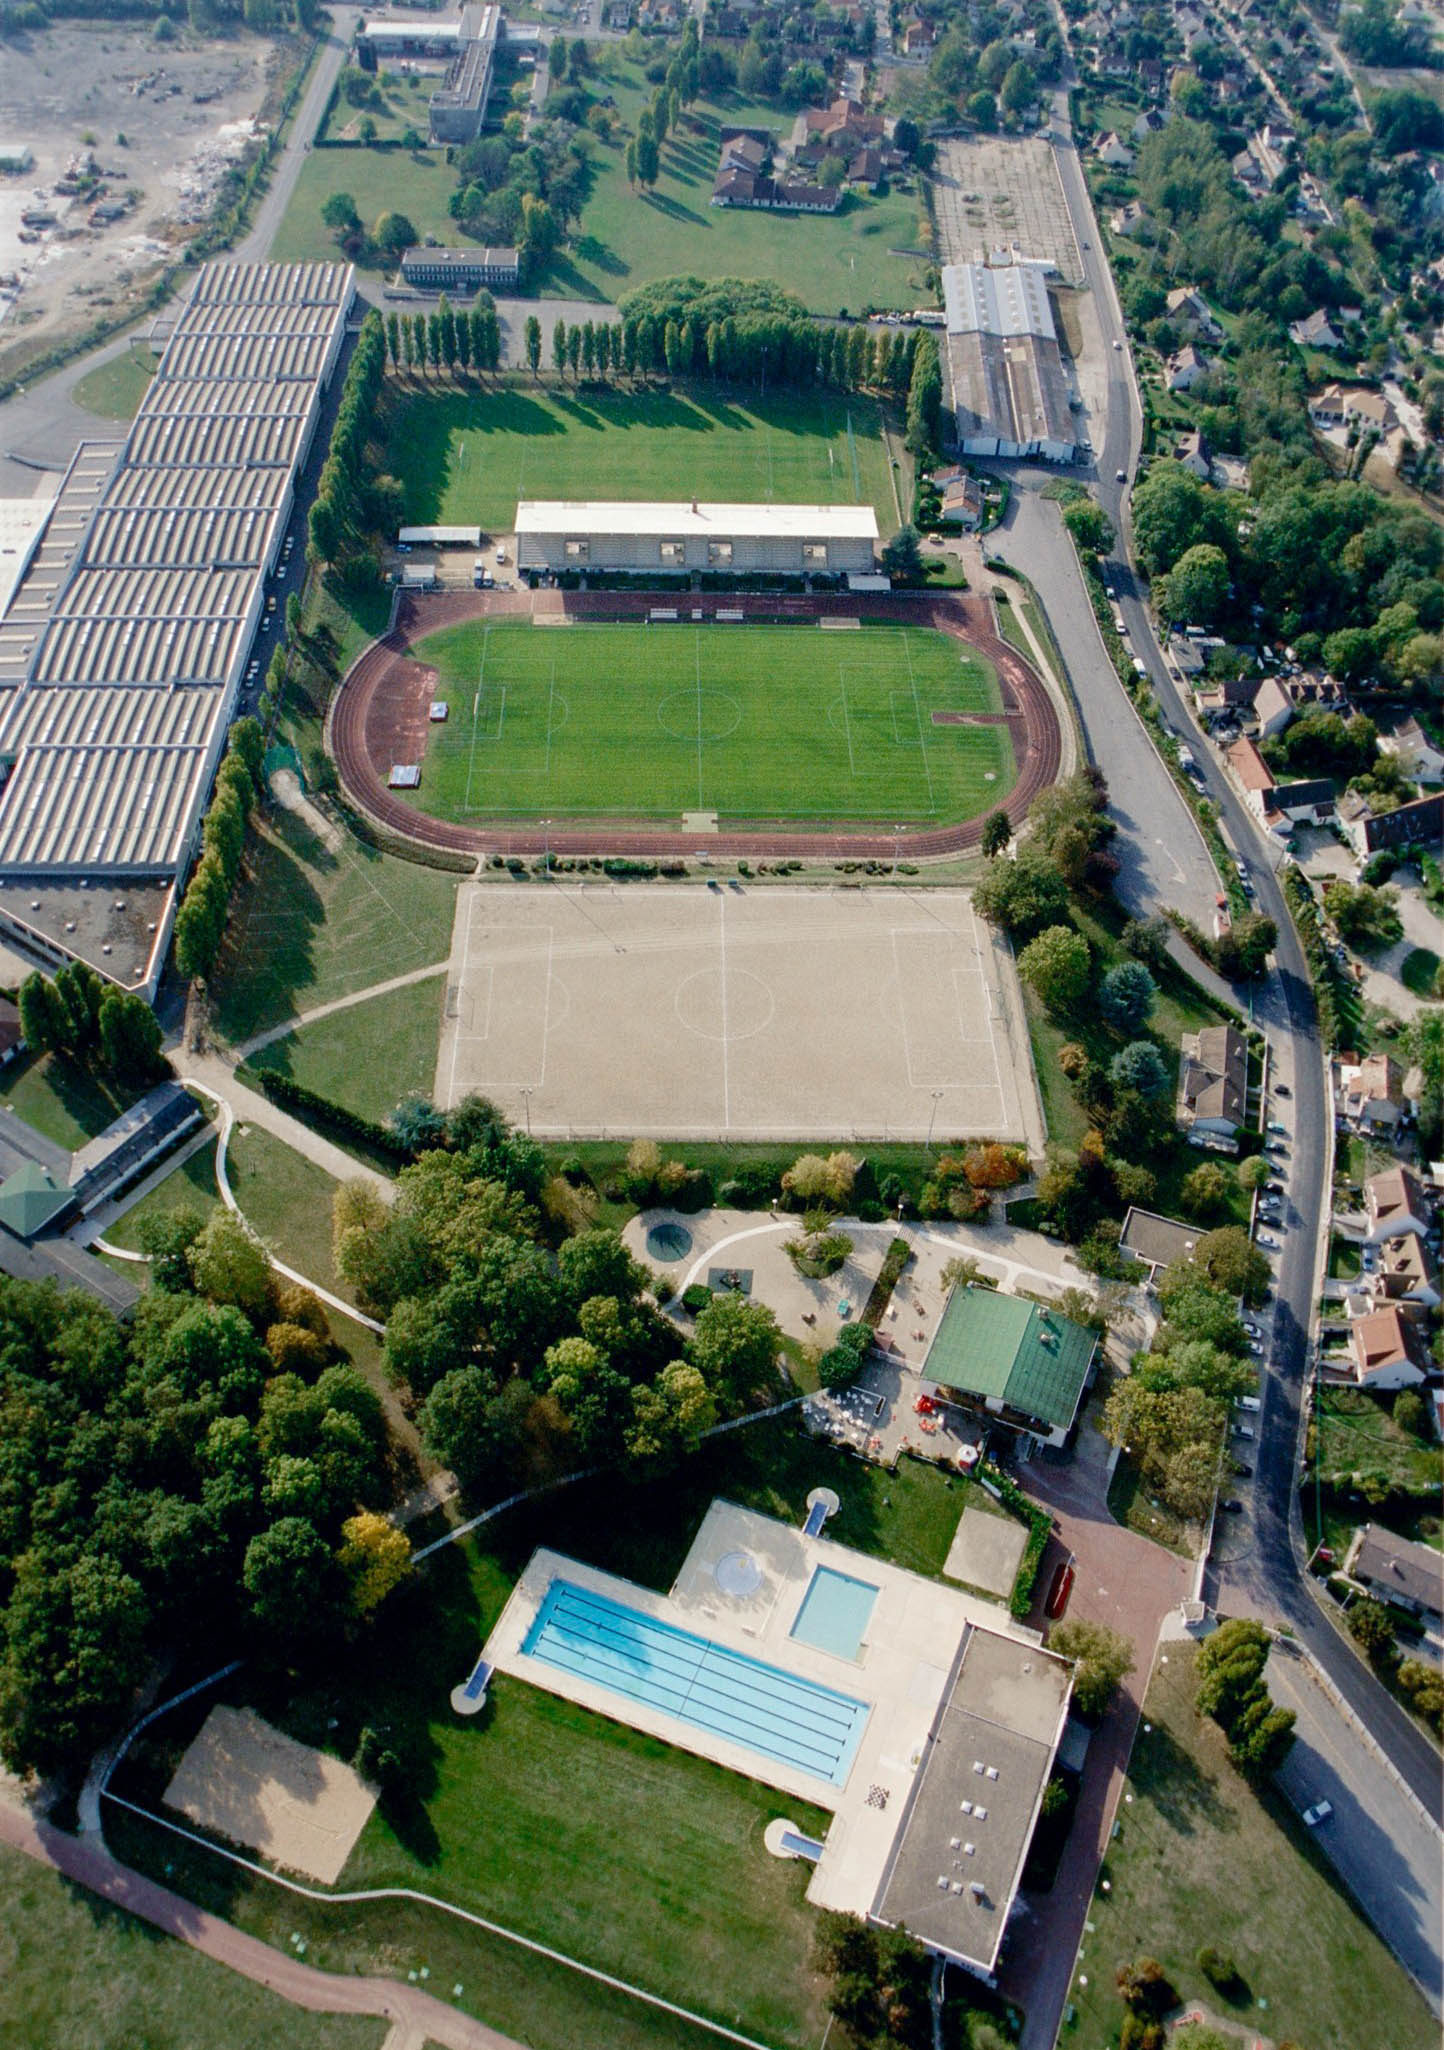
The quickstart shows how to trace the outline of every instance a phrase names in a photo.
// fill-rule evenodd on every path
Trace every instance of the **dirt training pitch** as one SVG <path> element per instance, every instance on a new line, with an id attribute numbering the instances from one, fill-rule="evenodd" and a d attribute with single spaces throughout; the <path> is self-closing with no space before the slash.
<path id="1" fill-rule="evenodd" d="M 1006 1137 L 1040 1151 L 1043 1141 L 1017 974 L 1006 946 L 974 915 L 968 892 L 838 888 L 477 882 L 460 889 L 434 1095 L 445 1106 L 474 1089 L 493 1099 L 515 1123 L 541 1135 L 749 1139 Z"/>
<path id="2" fill-rule="evenodd" d="M 421 762 L 427 743 L 427 715 L 435 671 L 418 659 L 418 645 L 445 629 L 476 621 L 557 623 L 644 620 L 652 607 L 667 607 L 689 628 L 696 610 L 724 647 L 727 625 L 715 623 L 719 609 L 735 620 L 786 623 L 801 636 L 818 621 L 861 618 L 880 625 L 931 629 L 976 648 L 999 678 L 1002 711 L 991 716 L 1006 725 L 1017 774 L 1001 806 L 1018 825 L 1032 799 L 1058 775 L 1062 743 L 1057 713 L 1040 679 L 1014 649 L 997 636 L 985 602 L 957 593 L 899 593 L 880 599 L 673 592 L 646 593 L 460 592 L 402 597 L 394 629 L 358 656 L 333 702 L 326 737 L 351 800 L 380 824 L 405 837 L 448 849 L 503 853 L 689 855 L 699 849 L 722 856 L 785 854 L 823 858 L 935 856 L 964 851 L 979 843 L 987 798 L 975 817 L 902 827 L 903 809 L 850 823 L 832 816 L 824 829 L 781 819 L 740 829 L 679 814 L 671 821 L 580 819 L 548 801 L 550 821 L 474 822 L 433 816 L 421 805 L 405 802 L 386 787 L 394 766 Z M 664 637 L 670 626 L 659 622 L 653 630 Z"/>

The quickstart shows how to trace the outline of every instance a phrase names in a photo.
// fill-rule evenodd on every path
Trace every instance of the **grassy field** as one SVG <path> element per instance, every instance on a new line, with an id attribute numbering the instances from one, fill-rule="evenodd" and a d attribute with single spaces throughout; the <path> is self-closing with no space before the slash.
<path id="1" fill-rule="evenodd" d="M 416 652 L 437 667 L 452 718 L 432 730 L 416 807 L 445 818 L 529 814 L 653 816 L 708 809 L 736 818 L 951 820 L 970 816 L 1004 797 L 1016 775 L 1005 726 L 934 725 L 939 710 L 995 711 L 1000 703 L 992 665 L 947 637 L 924 630 L 876 628 L 829 634 L 812 627 L 588 626 L 544 633 L 527 624 L 473 622 L 430 636 Z"/>
<path id="2" fill-rule="evenodd" d="M 652 193 L 633 192 L 626 179 L 623 140 L 595 147 L 593 188 L 570 242 L 550 267 L 545 289 L 612 300 L 653 279 L 689 273 L 775 281 L 798 295 L 811 311 L 831 315 L 872 305 L 903 309 L 931 302 L 924 285 L 930 235 L 918 193 L 848 194 L 838 215 L 809 217 L 713 207 L 709 202 L 718 165 L 722 122 L 765 127 L 779 136 L 791 120 L 776 109 L 730 100 L 725 106 L 700 101 L 663 146 L 661 175 Z M 619 119 L 630 132 L 651 89 L 619 58 L 610 60 L 605 84 L 616 100 Z"/>
<path id="3" fill-rule="evenodd" d="M 405 213 L 423 239 L 429 236 L 444 244 L 459 240 L 447 204 L 456 188 L 456 172 L 443 161 L 443 155 L 361 149 L 313 150 L 307 154 L 290 200 L 268 252 L 269 261 L 335 260 L 338 253 L 335 237 L 322 220 L 321 211 L 327 199 L 338 191 L 351 194 L 359 215 L 368 226 L 390 209 Z"/>
<path id="4" fill-rule="evenodd" d="M 246 876 L 236 894 L 212 993 L 216 1027 L 233 1044 L 335 998 L 448 958 L 456 877 L 380 853 L 343 832 L 332 850 L 294 813 L 278 812 L 257 832 L 248 846 Z"/>
<path id="5" fill-rule="evenodd" d="M 23 1056 L 0 1073 L 0 1105 L 8 1105 L 24 1120 L 57 1145 L 74 1151 L 96 1136 L 136 1101 L 140 1092 L 117 1084 L 107 1077 L 82 1069 L 60 1054 L 44 1054 L 38 1057 Z"/>
<path id="6" fill-rule="evenodd" d="M 16 2045 L 64 2045 L 74 2050 L 270 2050 L 283 2041 L 289 2050 L 378 2050 L 387 2024 L 372 2018 L 311 2015 L 193 1951 L 6 1847 L 0 1850 L 0 2041 Z"/>
<path id="7" fill-rule="evenodd" d="M 134 418 L 154 374 L 158 359 L 151 349 L 133 344 L 124 353 L 90 371 L 76 383 L 71 395 L 75 403 L 101 418 L 117 422 L 129 422 Z"/>
<path id="8" fill-rule="evenodd" d="M 349 1299 L 350 1291 L 334 1272 L 331 1249 L 331 1212 L 336 1183 L 330 1175 L 264 1129 L 238 1126 L 233 1131 L 227 1154 L 228 1173 L 235 1198 L 244 1216 L 278 1257 L 324 1287 Z"/>
<path id="9" fill-rule="evenodd" d="M 280 1072 L 363 1115 L 383 1121 L 404 1094 L 414 1091 L 430 1095 L 434 1085 L 444 979 L 439 976 L 387 993 L 308 1025 L 260 1050 L 247 1062 L 250 1070 Z"/>
<path id="10" fill-rule="evenodd" d="M 1102 1868 L 1111 1891 L 1094 1893 L 1082 1967 L 1071 1994 L 1077 2017 L 1059 2036 L 1063 2050 L 1101 2050 L 1116 2043 L 1124 2012 L 1113 1987 L 1116 1964 L 1148 1955 L 1158 1959 L 1185 2000 L 1201 1999 L 1235 2025 L 1321 2050 L 1351 2050 L 1380 2041 L 1380 2016 L 1392 2050 L 1438 2050 L 1439 2028 L 1401 1968 L 1374 1934 L 1288 1804 L 1267 1790 L 1257 1795 L 1229 1764 L 1222 1734 L 1193 1711 L 1194 1653 L 1188 1645 L 1173 1644 L 1152 1678 L 1144 1708 L 1153 1727 L 1136 1738 L 1121 1831 Z M 1241 1990 L 1231 2003 L 1212 1990 L 1195 1963 L 1204 1942 L 1231 1955 L 1241 1975 Z"/>
<path id="11" fill-rule="evenodd" d="M 212 1140 L 172 1170 L 105 1231 L 107 1241 L 130 1250 L 140 1250 L 142 1225 L 148 1218 L 168 1216 L 188 1210 L 207 1216 L 221 1202 L 215 1176 L 216 1141 Z M 139 1278 L 139 1269 L 133 1271 L 132 1278 Z"/>
<path id="12" fill-rule="evenodd" d="M 787 392 L 774 397 L 722 398 L 706 390 L 573 396 L 563 390 L 509 386 L 493 393 L 419 393 L 395 405 L 386 465 L 406 486 L 409 518 L 419 523 L 475 523 L 493 532 L 510 531 L 518 499 L 593 497 L 872 505 L 884 536 L 895 531 L 898 521 L 879 406 L 869 398 Z"/>

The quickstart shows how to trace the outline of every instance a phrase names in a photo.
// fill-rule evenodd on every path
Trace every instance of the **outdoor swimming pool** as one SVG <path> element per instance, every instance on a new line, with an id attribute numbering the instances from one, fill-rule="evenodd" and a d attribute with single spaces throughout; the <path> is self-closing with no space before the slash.
<path id="1" fill-rule="evenodd" d="M 814 1573 L 790 1633 L 794 1639 L 845 1659 L 857 1660 L 878 1593 L 877 1586 L 821 1566 Z"/>
<path id="2" fill-rule="evenodd" d="M 696 1729 L 727 1739 L 760 1755 L 839 1787 L 845 1782 L 868 1714 L 867 1705 L 559 1578 L 552 1581 L 521 1648 L 525 1654 L 628 1699 L 661 1710 Z"/>

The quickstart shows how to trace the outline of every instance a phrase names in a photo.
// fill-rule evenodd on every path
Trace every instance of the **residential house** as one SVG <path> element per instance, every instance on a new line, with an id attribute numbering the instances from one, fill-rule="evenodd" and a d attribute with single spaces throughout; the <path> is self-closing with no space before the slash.
<path id="1" fill-rule="evenodd" d="M 1196 640 L 1180 635 L 1175 635 L 1169 639 L 1166 652 L 1168 661 L 1181 680 L 1192 681 L 1202 676 L 1206 668 L 1206 655 Z"/>
<path id="2" fill-rule="evenodd" d="M 1119 1249 L 1149 1268 L 1148 1281 L 1152 1286 L 1160 1272 L 1168 1267 L 1193 1258 L 1198 1240 L 1206 1227 L 1181 1222 L 1131 1205 L 1126 1214 L 1119 1240 Z"/>
<path id="3" fill-rule="evenodd" d="M 1368 1523 L 1357 1530 L 1344 1560 L 1344 1573 L 1377 1598 L 1420 1615 L 1444 1616 L 1444 1556 L 1436 1547 L 1403 1537 Z"/>
<path id="4" fill-rule="evenodd" d="M 1253 709 L 1260 739 L 1270 738 L 1283 730 L 1295 716 L 1295 706 L 1283 680 L 1275 675 L 1267 675 L 1257 687 L 1253 700 Z"/>
<path id="5" fill-rule="evenodd" d="M 1195 687 L 1195 703 L 1200 716 L 1209 726 L 1234 720 L 1251 708 L 1256 687 L 1253 678 L 1227 677 Z M 1176 658 L 1182 656 L 1186 648 L 1195 652 L 1201 670 L 1206 662 L 1206 651 L 1199 640 L 1175 637 L 1170 646 Z"/>
<path id="6" fill-rule="evenodd" d="M 1381 720 L 1378 745 L 1381 752 L 1395 758 L 1404 774 L 1423 784 L 1432 785 L 1444 782 L 1444 752 L 1432 742 L 1413 714 L 1395 719 L 1388 730 L 1384 730 Z"/>
<path id="7" fill-rule="evenodd" d="M 1364 1186 L 1365 1209 L 1368 1222 L 1364 1243 L 1377 1245 L 1404 1235 L 1427 1236 L 1431 1226 L 1430 1206 L 1421 1181 L 1408 1167 L 1399 1164 L 1369 1177 Z"/>
<path id="8" fill-rule="evenodd" d="M 1325 825 L 1333 818 L 1336 804 L 1335 787 L 1330 778 L 1303 779 L 1290 784 L 1276 786 L 1264 795 L 1265 821 L 1273 833 L 1286 837 L 1299 824 Z"/>
<path id="9" fill-rule="evenodd" d="M 1055 1309 L 987 1287 L 965 1282 L 950 1291 L 923 1365 L 923 1376 L 948 1392 L 949 1397 L 1038 1442 L 1061 1448 L 1071 1433 L 1084 1392 L 1091 1381 L 1099 1346 L 1097 1333 L 1070 1320 Z"/>
<path id="10" fill-rule="evenodd" d="M 1213 464 L 1202 430 L 1194 429 L 1183 435 L 1173 450 L 1175 460 L 1203 483 L 1211 480 Z"/>
<path id="11" fill-rule="evenodd" d="M 1095 153 L 1102 162 L 1110 168 L 1126 171 L 1134 164 L 1134 151 L 1122 141 L 1115 131 L 1109 131 L 1095 143 Z"/>
<path id="12" fill-rule="evenodd" d="M 1361 863 L 1380 850 L 1396 851 L 1417 847 L 1436 849 L 1444 837 L 1444 792 L 1428 794 L 1382 814 L 1375 814 L 1369 802 L 1357 792 L 1346 792 L 1337 810 L 1340 822 Z"/>
<path id="13" fill-rule="evenodd" d="M 1166 303 L 1167 319 L 1177 327 L 1182 327 L 1199 339 L 1217 343 L 1223 339 L 1223 330 L 1196 287 L 1183 286 L 1168 292 Z"/>
<path id="14" fill-rule="evenodd" d="M 1129 201 L 1126 205 L 1114 211 L 1109 222 L 1111 232 L 1116 236 L 1132 238 L 1138 236 L 1146 226 L 1147 218 L 1144 208 L 1136 201 Z"/>
<path id="15" fill-rule="evenodd" d="M 1132 126 L 1131 137 L 1135 144 L 1141 144 L 1152 136 L 1162 131 L 1170 117 L 1169 113 L 1153 108 L 1149 108 L 1139 115 Z"/>
<path id="16" fill-rule="evenodd" d="M 871 147 L 858 152 L 848 165 L 846 181 L 850 187 L 875 192 L 881 183 L 884 175 L 883 153 L 876 147 Z"/>
<path id="17" fill-rule="evenodd" d="M 1386 1302 L 1396 1303 L 1406 1311 L 1425 1312 L 1439 1308 L 1441 1299 L 1437 1264 L 1424 1239 L 1410 1233 L 1383 1242 L 1374 1271 L 1366 1277 L 1365 1287 L 1377 1306 Z"/>
<path id="18" fill-rule="evenodd" d="M 1351 1063 L 1346 1056 L 1341 1058 L 1339 1070 L 1338 1110 L 1344 1120 L 1364 1132 L 1392 1134 L 1405 1115 L 1401 1068 L 1391 1055 L 1375 1052 L 1359 1062 Z"/>
<path id="19" fill-rule="evenodd" d="M 1144 91 L 1153 97 L 1161 97 L 1165 84 L 1165 66 L 1160 58 L 1144 58 L 1139 61 L 1138 68 L 1139 81 Z"/>
<path id="20" fill-rule="evenodd" d="M 1345 346 L 1343 338 L 1331 324 L 1326 312 L 1318 310 L 1303 319 L 1290 324 L 1289 335 L 1297 346 L 1318 350 L 1337 351 Z"/>
<path id="21" fill-rule="evenodd" d="M 982 522 L 985 508 L 984 497 L 980 481 L 959 466 L 933 472 L 932 481 L 941 496 L 943 519 L 960 524 L 966 531 L 976 531 Z"/>
<path id="22" fill-rule="evenodd" d="M 794 147 L 800 149 L 811 143 L 821 143 L 834 153 L 847 155 L 865 147 L 881 145 L 885 135 L 885 124 L 882 116 L 862 114 L 846 96 L 840 96 L 826 108 L 806 108 L 797 117 L 792 138 Z"/>
<path id="23" fill-rule="evenodd" d="M 1425 1379 L 1424 1352 L 1414 1329 L 1393 1304 L 1375 1310 L 1352 1321 L 1349 1334 L 1353 1377 L 1360 1386 L 1372 1391 L 1390 1391 L 1417 1385 Z"/>
<path id="24" fill-rule="evenodd" d="M 1190 391 L 1207 376 L 1210 366 L 1207 360 L 1193 344 L 1189 343 L 1167 359 L 1164 369 L 1166 389 L 1175 393 Z"/>
<path id="25" fill-rule="evenodd" d="M 773 137 L 764 130 L 724 129 L 720 137 L 721 147 L 719 174 L 734 170 L 756 176 L 768 168 L 772 157 Z"/>
<path id="26" fill-rule="evenodd" d="M 1275 779 L 1254 741 L 1245 735 L 1228 748 L 1225 758 L 1250 807 L 1261 820 L 1266 814 L 1268 793 L 1274 788 Z"/>
<path id="27" fill-rule="evenodd" d="M 1355 429 L 1361 432 L 1371 431 L 1381 435 L 1388 433 L 1398 424 L 1394 408 L 1383 394 L 1363 387 L 1347 388 L 1331 382 L 1308 401 L 1309 416 L 1314 425 L 1322 429 Z"/>
<path id="28" fill-rule="evenodd" d="M 916 16 L 909 19 L 904 25 L 902 39 L 904 53 L 909 56 L 924 55 L 931 51 L 938 39 L 937 25 L 928 19 Z"/>
<path id="29" fill-rule="evenodd" d="M 1176 1120 L 1193 1143 L 1236 1152 L 1236 1131 L 1246 1117 L 1248 1082 L 1248 1048 L 1244 1034 L 1232 1025 L 1202 1028 L 1197 1034 L 1182 1036 Z"/>

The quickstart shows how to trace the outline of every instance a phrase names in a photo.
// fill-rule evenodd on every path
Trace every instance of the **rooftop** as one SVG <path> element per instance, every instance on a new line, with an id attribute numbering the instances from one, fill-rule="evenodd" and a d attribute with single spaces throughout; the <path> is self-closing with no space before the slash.
<path id="1" fill-rule="evenodd" d="M 925 1362 L 924 1373 L 940 1385 L 1006 1407 L 1061 1431 L 1072 1425 L 1097 1345 L 1096 1333 L 1038 1304 L 969 1282 L 951 1291 Z"/>
<path id="2" fill-rule="evenodd" d="M 1444 1554 L 1424 1543 L 1405 1538 L 1368 1523 L 1361 1528 L 1351 1550 L 1347 1569 L 1354 1577 L 1371 1585 L 1384 1599 L 1393 1594 L 1437 1614 L 1444 1612 Z"/>
<path id="3" fill-rule="evenodd" d="M 1167 1267 L 1193 1257 L 1201 1228 L 1131 1206 L 1126 1215 L 1119 1242 L 1121 1249 L 1153 1268 Z"/>
<path id="4" fill-rule="evenodd" d="M 876 516 L 871 507 L 809 505 L 705 503 L 692 502 L 605 501 L 522 501 L 517 506 L 515 534 L 589 534 L 695 537 L 878 539 Z"/>

